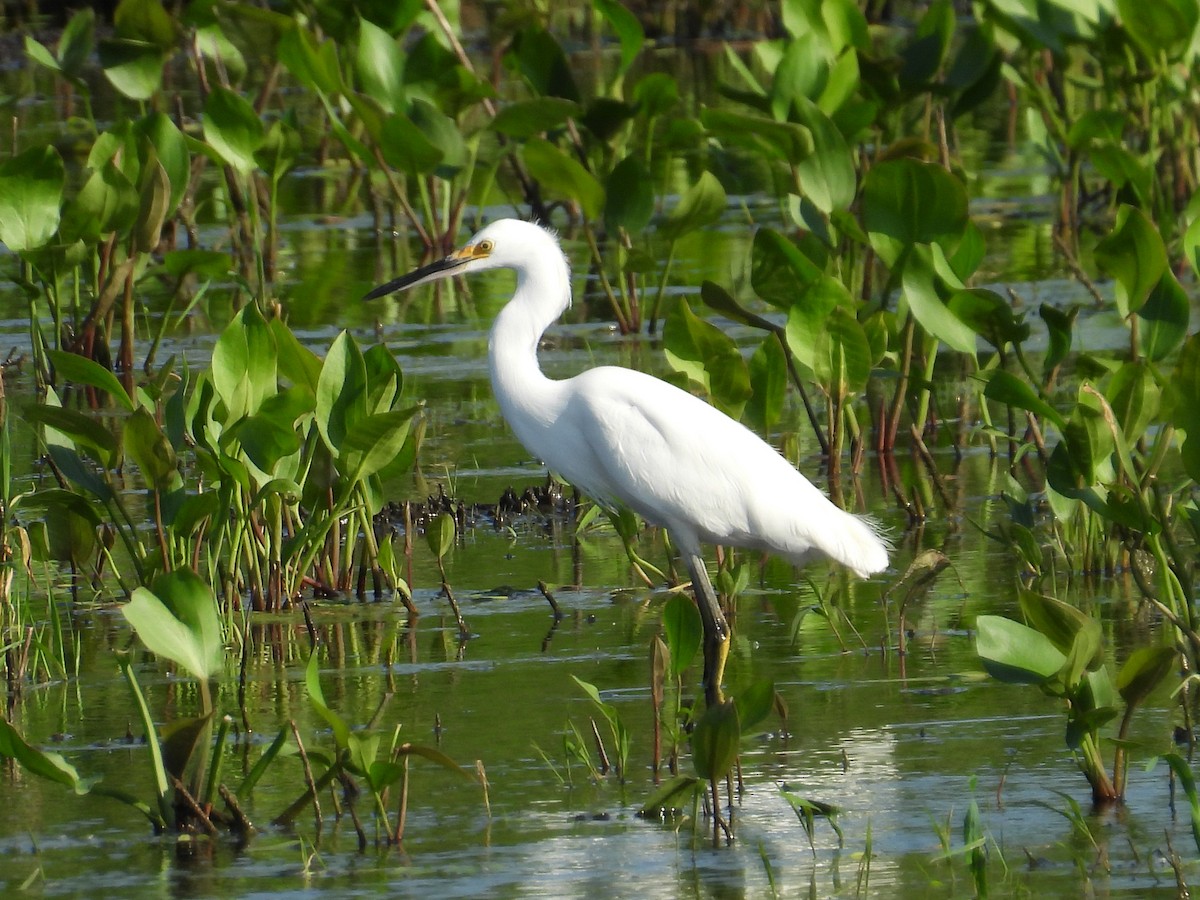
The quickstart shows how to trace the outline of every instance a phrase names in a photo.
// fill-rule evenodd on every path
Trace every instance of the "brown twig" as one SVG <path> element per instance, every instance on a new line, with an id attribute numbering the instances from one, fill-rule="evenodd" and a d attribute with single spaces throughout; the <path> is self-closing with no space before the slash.
<path id="1" fill-rule="evenodd" d="M 320 807 L 317 788 L 314 779 L 310 763 L 294 719 L 289 721 L 289 723 L 298 747 L 306 783 L 312 798 L 317 830 L 321 830 L 323 819 Z"/>

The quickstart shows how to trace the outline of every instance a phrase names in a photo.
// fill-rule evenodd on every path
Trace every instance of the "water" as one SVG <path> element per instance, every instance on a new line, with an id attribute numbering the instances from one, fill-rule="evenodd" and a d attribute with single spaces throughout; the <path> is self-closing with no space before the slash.
<path id="1" fill-rule="evenodd" d="M 308 809 L 287 829 L 270 820 L 305 789 L 297 758 L 278 761 L 243 806 L 260 831 L 249 843 L 155 837 L 135 812 L 110 800 L 79 796 L 16 770 L 0 774 L 0 893 L 27 886 L 45 896 L 375 895 L 609 897 L 924 896 L 959 897 L 974 891 L 964 855 L 943 856 L 942 833 L 958 851 L 968 804 L 978 802 L 994 896 L 1176 895 L 1168 844 L 1189 859 L 1192 840 L 1185 801 L 1173 797 L 1166 765 L 1147 770 L 1140 763 L 1168 750 L 1175 711 L 1165 687 L 1136 715 L 1128 800 L 1120 809 L 1091 814 L 1086 784 L 1063 744 L 1064 719 L 1058 701 L 983 677 L 970 628 L 978 613 L 1014 613 L 1018 571 L 1010 551 L 982 535 L 1006 514 L 991 500 L 1004 485 L 1005 466 L 974 449 L 960 459 L 942 448 L 935 459 L 953 500 L 941 507 L 913 459 L 896 457 L 904 487 L 928 493 L 929 520 L 910 527 L 869 459 L 860 483 L 864 503 L 896 536 L 893 572 L 863 584 L 821 563 L 799 573 L 773 560 L 757 567 L 739 602 L 727 680 L 735 693 L 757 678 L 772 677 L 788 711 L 745 742 L 733 847 L 712 848 L 705 820 L 645 821 L 635 811 L 653 789 L 648 649 L 667 594 L 639 585 L 614 534 L 595 528 L 578 537 L 565 517 L 532 515 L 499 530 L 482 518 L 450 552 L 446 570 L 473 636 L 460 646 L 433 560 L 418 540 L 412 579 L 421 618 L 409 624 L 399 603 L 313 602 L 325 697 L 350 723 L 364 724 L 382 707 L 380 733 L 438 748 L 472 773 L 481 762 L 489 791 L 414 757 L 404 843 L 360 852 L 353 827 L 322 794 L 323 828 Z M 396 499 L 420 499 L 438 488 L 469 502 L 493 503 L 505 488 L 541 484 L 546 474 L 508 434 L 486 384 L 486 331 L 512 282 L 501 273 L 437 295 L 427 290 L 365 306 L 356 297 L 415 262 L 406 244 L 373 235 L 365 213 L 326 217 L 332 191 L 320 172 L 293 176 L 279 262 L 284 306 L 301 339 L 321 352 L 343 327 L 365 342 L 384 339 L 401 360 L 409 396 L 426 400 L 427 438 L 416 474 L 388 487 Z M 33 744 L 59 752 L 84 774 L 148 799 L 152 789 L 138 718 L 113 653 L 135 645 L 110 596 L 74 604 L 60 585 L 49 599 L 65 622 L 79 670 L 26 686 L 12 721 Z M 1000 121 L 980 125 L 984 175 L 973 207 L 989 238 L 984 270 L 998 287 L 1011 282 L 1026 304 L 1089 302 L 1054 260 L 1039 162 L 992 140 Z M 223 761 L 225 781 L 235 788 L 279 729 L 294 720 L 310 752 L 329 752 L 333 739 L 306 699 L 303 677 L 309 634 L 297 613 L 253 619 L 244 730 L 237 710 L 239 648 L 231 648 L 215 701 L 238 722 Z M 665 373 L 655 340 L 616 336 L 575 237 L 567 232 L 579 301 L 546 340 L 542 365 L 555 377 L 607 362 Z M 633 734 L 629 772 L 596 781 L 563 751 L 568 721 L 588 735 L 594 711 L 571 675 L 596 685 Z M 732 210 L 720 227 L 680 242 L 673 290 L 743 278 L 751 231 Z M 1112 661 L 1157 637 L 1159 623 L 1135 618 L 1125 582 L 1075 578 L 1060 595 L 1101 604 Z M 941 548 L 954 564 L 908 611 L 910 653 L 897 654 L 896 610 L 882 592 L 921 550 Z M 135 670 L 159 721 L 195 714 L 197 689 L 142 653 Z M 227 312 L 217 293 L 158 354 L 204 366 Z M 837 806 L 843 838 L 818 818 L 812 845 L 780 789 Z M 10 290 L 0 300 L 0 351 L 27 344 L 23 299 Z M 1081 334 L 1089 347 L 1118 347 L 1126 332 L 1097 315 Z M 803 611 L 818 603 L 808 577 L 843 608 L 854 628 Z M 823 485 L 816 444 L 802 427 L 796 452 L 801 468 Z M 29 429 L 17 428 L 25 484 L 42 478 Z M 17 406 L 33 399 L 28 375 L 11 371 L 5 383 Z M 537 582 L 548 582 L 567 616 L 555 626 Z M 638 549 L 655 564 L 667 564 L 661 540 L 648 534 Z M 370 839 L 378 833 L 365 798 L 357 806 Z M 38 595 L 35 625 L 53 618 Z M 149 323 L 162 313 L 150 297 Z M 1073 823 L 1069 798 L 1084 810 Z"/>

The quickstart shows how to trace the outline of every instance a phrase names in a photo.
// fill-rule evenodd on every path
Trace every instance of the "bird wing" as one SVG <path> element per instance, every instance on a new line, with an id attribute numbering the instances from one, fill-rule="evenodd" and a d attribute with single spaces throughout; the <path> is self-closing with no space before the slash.
<path id="1" fill-rule="evenodd" d="M 572 396 L 560 419 L 573 431 L 584 435 L 589 446 L 581 461 L 602 480 L 609 494 L 654 523 L 697 536 L 701 540 L 743 544 L 751 538 L 752 472 L 769 479 L 771 474 L 798 474 L 762 440 L 702 400 L 652 376 L 617 367 L 599 367 L 572 379 Z M 576 482 L 569 471 L 562 474 Z"/>
<path id="2" fill-rule="evenodd" d="M 702 400 L 656 378 L 632 370 L 602 366 L 570 379 L 569 398 L 555 424 L 564 437 L 559 462 L 546 462 L 586 492 L 604 502 L 621 502 L 653 524 L 665 526 L 679 542 L 723 544 L 772 551 L 802 563 L 815 549 L 867 575 L 887 566 L 886 547 L 870 524 L 838 508 L 800 472 L 759 436 Z"/>

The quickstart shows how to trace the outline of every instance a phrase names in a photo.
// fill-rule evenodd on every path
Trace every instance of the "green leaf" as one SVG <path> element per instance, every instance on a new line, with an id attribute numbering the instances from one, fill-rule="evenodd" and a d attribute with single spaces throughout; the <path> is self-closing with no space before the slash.
<path id="1" fill-rule="evenodd" d="M 355 481 L 368 478 L 382 469 L 400 454 L 406 441 L 412 419 L 421 407 L 415 406 L 409 408 L 370 415 L 352 425 L 346 433 L 340 451 L 349 459 L 347 476 Z"/>
<path id="2" fill-rule="evenodd" d="M 1031 412 L 1052 422 L 1061 432 L 1065 427 L 1065 419 L 1059 412 L 1038 396 L 1033 387 L 1023 380 L 1004 370 L 996 369 L 988 378 L 984 393 L 987 398 L 1006 405 Z"/>
<path id="3" fill-rule="evenodd" d="M 808 129 L 819 152 L 814 152 L 798 162 L 796 169 L 804 195 L 821 211 L 829 215 L 834 209 L 846 209 L 854 201 L 857 184 L 857 176 L 852 155 L 840 131 L 830 118 L 808 99 L 800 97 L 795 100 L 796 119 Z"/>
<path id="4" fill-rule="evenodd" d="M 509 53 L 521 74 L 526 79 L 536 96 L 552 96 L 579 102 L 580 95 L 572 74 L 572 69 L 562 48 L 554 37 L 543 28 L 526 28 L 517 32 L 513 39 Z"/>
<path id="5" fill-rule="evenodd" d="M 1116 297 L 1119 312 L 1124 317 L 1139 310 L 1167 270 L 1168 262 L 1165 247 L 1157 229 L 1144 212 L 1124 203 L 1118 210 L 1111 233 L 1096 246 L 1094 253 L 1095 260 L 1100 269 L 1115 279 L 1117 284 Z"/>
<path id="6" fill-rule="evenodd" d="M 122 94 L 135 101 L 146 101 L 151 99 L 161 88 L 166 55 L 159 47 L 137 40 L 117 38 L 102 40 L 98 47 L 98 56 L 106 78 Z"/>
<path id="7" fill-rule="evenodd" d="M 553 196 L 577 202 L 587 219 L 599 218 L 604 207 L 605 193 L 598 180 L 577 161 L 546 140 L 535 138 L 527 142 L 523 149 L 523 158 L 531 176 L 540 183 L 544 191 Z"/>
<path id="8" fill-rule="evenodd" d="M 426 527 L 426 539 L 431 550 L 439 560 L 443 558 L 453 546 L 456 532 L 456 525 L 454 516 L 447 512 L 442 512 Z"/>
<path id="9" fill-rule="evenodd" d="M 726 195 L 724 189 L 717 178 L 709 172 L 704 171 L 697 182 L 686 190 L 659 229 L 660 235 L 669 240 L 676 240 L 689 233 L 716 223 L 726 209 Z"/>
<path id="10" fill-rule="evenodd" d="M 1116 0 L 1116 7 L 1125 30 L 1132 40 L 1152 63 L 1156 64 L 1161 57 L 1171 60 L 1179 58 L 1190 46 L 1200 18 L 1200 6 L 1193 0 L 1160 0 L 1154 3 L 1139 2 L 1135 0 Z"/>
<path id="11" fill-rule="evenodd" d="M 692 735 L 692 752 L 694 768 L 699 778 L 710 781 L 722 778 L 731 770 L 737 757 L 741 734 L 738 711 L 734 700 L 727 700 L 707 709 L 696 725 Z"/>
<path id="12" fill-rule="evenodd" d="M 826 45 L 816 33 L 810 31 L 799 35 L 787 43 L 773 75 L 770 96 L 770 110 L 777 121 L 789 120 L 791 111 L 804 100 L 815 101 L 823 91 L 828 79 L 831 60 Z"/>
<path id="13" fill-rule="evenodd" d="M 74 353 L 50 349 L 46 352 L 57 377 L 68 381 L 97 388 L 106 392 L 126 411 L 131 412 L 136 407 L 121 383 L 111 371 L 92 360 Z"/>
<path id="14" fill-rule="evenodd" d="M 469 781 L 475 780 L 473 775 L 441 751 L 436 748 L 423 745 L 416 745 L 409 743 L 403 743 L 396 750 L 399 756 L 419 756 Z"/>
<path id="15" fill-rule="evenodd" d="M 435 170 L 443 162 L 443 153 L 406 115 L 398 111 L 384 118 L 381 131 L 381 151 L 387 163 L 394 168 L 406 174 L 413 175 L 427 174 Z"/>
<path id="16" fill-rule="evenodd" d="M 745 148 L 757 155 L 792 165 L 799 163 L 815 152 L 815 144 L 813 136 L 807 128 L 795 122 L 778 122 L 766 117 L 722 109 L 706 108 L 701 111 L 701 122 L 711 135 L 725 145 Z"/>
<path id="17" fill-rule="evenodd" d="M 139 407 L 126 419 L 123 430 L 124 444 L 127 452 L 141 471 L 148 486 L 161 491 L 169 488 L 177 473 L 177 461 L 174 449 L 150 412 L 143 407 Z"/>
<path id="18" fill-rule="evenodd" d="M 66 203 L 59 232 L 60 239 L 67 243 L 80 240 L 93 244 L 114 231 L 123 232 L 133 223 L 138 207 L 138 195 L 134 186 L 120 169 L 111 162 L 106 162 L 102 167 L 92 172 L 80 190 Z"/>
<path id="19" fill-rule="evenodd" d="M 1067 658 L 1046 636 L 1030 627 L 1003 617 L 983 614 L 976 619 L 976 650 L 989 674 L 1003 682 L 1019 684 L 1043 684 L 1054 678 Z"/>
<path id="20" fill-rule="evenodd" d="M 939 296 L 935 284 L 935 275 L 930 248 L 920 248 L 908 257 L 908 263 L 903 267 L 902 282 L 903 296 L 914 316 L 927 333 L 959 352 L 974 356 L 976 351 L 976 334 L 970 327 L 955 315 Z"/>
<path id="21" fill-rule="evenodd" d="M 612 170 L 606 179 L 604 217 L 606 227 L 611 231 L 621 228 L 634 235 L 644 230 L 654 214 L 655 200 L 652 177 L 649 171 L 636 155 L 630 155 L 621 160 Z"/>
<path id="22" fill-rule="evenodd" d="M 117 442 L 111 431 L 95 419 L 78 411 L 48 403 L 26 407 L 25 412 L 26 418 L 47 428 L 46 442 L 50 446 L 65 442 L 74 447 L 82 448 L 104 468 L 115 466 L 118 456 Z M 51 429 L 58 434 L 50 434 Z"/>
<path id="23" fill-rule="evenodd" d="M 1097 641 L 1100 634 L 1095 619 L 1077 608 L 1058 600 L 1033 591 L 1022 588 L 1019 593 L 1019 601 L 1022 612 L 1030 626 L 1046 637 L 1063 653 L 1069 653 L 1076 647 L 1080 633 L 1096 631 Z M 1085 668 L 1094 669 L 1103 663 L 1102 649 L 1097 649 L 1083 661 Z"/>
<path id="24" fill-rule="evenodd" d="M 789 239 L 774 229 L 762 227 L 755 232 L 751 253 L 751 285 L 758 297 L 780 309 L 788 310 L 798 303 L 810 287 L 822 277 L 822 270 L 813 262 Z"/>
<path id="25" fill-rule="evenodd" d="M 60 218 L 60 207 L 65 181 L 65 172 L 62 160 L 53 146 L 47 144 L 23 152 L 0 164 L 0 241 L 15 253 L 30 251 L 46 245 L 58 229 Z"/>
<path id="26" fill-rule="evenodd" d="M 159 244 L 162 227 L 170 210 L 169 205 L 171 193 L 170 181 L 163 167 L 155 155 L 148 163 L 138 187 L 139 205 L 131 236 L 131 244 L 134 250 L 145 253 L 153 252 Z"/>
<path id="27" fill-rule="evenodd" d="M 1191 827 L 1195 845 L 1200 852 L 1200 796 L 1197 791 L 1194 775 L 1188 762 L 1176 752 L 1171 752 L 1163 756 L 1178 779 L 1188 799 L 1191 811 Z"/>
<path id="28" fill-rule="evenodd" d="M 339 750 L 344 750 L 349 747 L 350 729 L 345 720 L 328 706 L 323 694 L 320 683 L 317 661 L 317 654 L 315 649 L 310 653 L 305 672 L 305 682 L 309 697 L 309 702 L 330 727 Z"/>
<path id="29" fill-rule="evenodd" d="M 646 818 L 659 818 L 679 806 L 685 805 L 704 788 L 704 783 L 695 777 L 686 775 L 676 775 L 658 787 L 644 802 L 638 812 L 639 816 Z"/>
<path id="30" fill-rule="evenodd" d="M 785 331 L 788 348 L 799 362 L 814 373 L 823 372 L 824 386 L 828 387 L 828 378 L 830 371 L 830 359 L 828 355 L 828 342 L 824 335 L 826 320 L 840 307 L 849 307 L 853 305 L 848 291 L 841 282 L 831 277 L 823 275 L 801 294 L 797 295 L 789 311 Z"/>
<path id="31" fill-rule="evenodd" d="M 193 678 L 208 679 L 220 671 L 224 650 L 220 621 L 212 589 L 190 570 L 180 569 L 159 577 L 154 583 L 152 591 L 142 586 L 135 589 L 129 602 L 121 606 L 121 611 L 148 650 L 181 666 Z"/>
<path id="32" fill-rule="evenodd" d="M 161 749 L 165 769 L 171 776 L 184 780 L 188 765 L 199 750 L 203 754 L 207 749 L 207 744 L 212 738 L 211 727 L 215 711 L 202 716 L 175 719 L 160 727 Z"/>
<path id="33" fill-rule="evenodd" d="M 334 341 L 321 368 L 316 395 L 316 421 L 321 434 L 330 450 L 336 455 L 340 454 L 342 445 L 348 432 L 367 415 L 367 374 L 362 354 L 357 344 L 347 332 L 342 331 Z"/>
<path id="34" fill-rule="evenodd" d="M 960 180 L 938 165 L 906 158 L 882 162 L 869 170 L 864 179 L 862 193 L 863 224 L 876 251 L 889 266 L 894 266 L 904 251 L 916 244 L 939 244 L 947 254 L 952 254 L 965 231 L 968 219 L 966 192 Z"/>
<path id="35" fill-rule="evenodd" d="M 703 639 L 703 628 L 700 614 L 694 602 L 682 594 L 673 594 L 664 606 L 662 621 L 664 638 L 670 653 L 669 676 L 677 680 L 691 664 L 701 647 Z"/>
<path id="36" fill-rule="evenodd" d="M 601 15 L 617 36 L 620 46 L 620 61 L 617 71 L 617 78 L 627 72 L 641 50 L 645 40 L 644 32 L 638 18 L 616 0 L 592 0 L 593 6 Z"/>
<path id="37" fill-rule="evenodd" d="M 1139 350 L 1150 362 L 1161 362 L 1177 350 L 1187 335 L 1190 315 L 1190 301 L 1187 293 L 1170 270 L 1166 269 L 1137 312 L 1140 322 L 1138 333 Z"/>
<path id="38" fill-rule="evenodd" d="M 816 349 L 816 366 L 814 370 L 822 384 L 832 396 L 843 398 L 861 392 L 868 382 L 871 368 L 871 351 L 864 329 L 854 316 L 843 307 L 839 306 L 832 310 L 821 332 Z"/>
<path id="39" fill-rule="evenodd" d="M 380 27 L 366 19 L 359 18 L 359 38 L 356 50 L 355 62 L 360 87 L 365 94 L 375 100 L 389 114 L 398 107 L 403 97 L 403 59 L 395 39 Z"/>
<path id="40" fill-rule="evenodd" d="M 1139 362 L 1125 362 L 1114 374 L 1108 385 L 1105 395 L 1122 430 L 1127 435 L 1144 435 L 1159 415 L 1161 394 L 1159 386 L 1147 364 Z"/>
<path id="41" fill-rule="evenodd" d="M 192 160 L 187 148 L 187 139 L 167 114 L 160 113 L 149 113 L 135 123 L 133 128 L 153 146 L 170 182 L 170 198 L 167 203 L 169 210 L 176 210 L 187 189 L 187 183 L 191 176 Z"/>
<path id="42" fill-rule="evenodd" d="M 1039 308 L 1039 315 L 1047 326 L 1049 346 L 1043 364 L 1044 372 L 1049 373 L 1065 360 L 1071 349 L 1073 325 L 1079 308 L 1075 306 L 1065 312 L 1044 303 Z"/>
<path id="43" fill-rule="evenodd" d="M 78 794 L 87 793 L 88 785 L 82 781 L 76 769 L 59 754 L 40 750 L 28 744 L 16 729 L 6 720 L 0 717 L 0 757 L 15 760 L 27 771 L 40 777 L 72 788 Z"/>
<path id="44" fill-rule="evenodd" d="M 774 334 L 769 334 L 760 344 L 748 361 L 748 370 L 752 393 L 743 412 L 747 420 L 763 431 L 770 431 L 781 418 L 788 385 L 788 377 L 785 352 L 780 342 Z"/>
<path id="45" fill-rule="evenodd" d="M 214 348 L 212 356 L 212 382 L 218 396 L 225 405 L 229 422 L 256 412 L 264 399 L 277 392 L 276 352 L 272 333 L 255 304 L 249 304 L 240 311 L 223 331 Z"/>
<path id="46" fill-rule="evenodd" d="M 247 175 L 257 167 L 255 152 L 263 145 L 264 135 L 263 122 L 248 100 L 226 88 L 218 86 L 211 91 L 204 105 L 203 124 L 205 140 L 218 153 L 222 160 L 243 175 Z"/>
<path id="47" fill-rule="evenodd" d="M 679 91 L 677 79 L 665 72 L 655 72 L 646 75 L 639 80 L 633 88 L 632 97 L 638 115 L 650 118 L 664 115 L 676 107 L 679 101 Z"/>
<path id="48" fill-rule="evenodd" d="M 122 38 L 149 44 L 164 52 L 175 49 L 179 34 L 179 27 L 175 18 L 167 12 L 160 0 L 120 0 L 114 13 L 113 20 L 117 34 Z"/>
<path id="49" fill-rule="evenodd" d="M 1030 329 L 1021 319 L 1014 315 L 1011 304 L 993 290 L 977 288 L 955 292 L 946 303 L 953 314 L 995 348 L 1003 349 L 1006 344 L 1020 345 L 1030 335 Z"/>
<path id="50" fill-rule="evenodd" d="M 524 139 L 563 127 L 569 119 L 580 115 L 581 111 L 579 104 L 573 101 L 557 97 L 538 97 L 533 99 L 511 103 L 500 110 L 492 121 L 491 126 L 496 132 L 518 139 Z"/>
<path id="51" fill-rule="evenodd" d="M 1172 646 L 1161 645 L 1140 647 L 1131 653 L 1118 674 L 1115 686 L 1121 697 L 1129 707 L 1140 705 L 1172 670 L 1179 659 L 1178 651 Z"/>
<path id="52" fill-rule="evenodd" d="M 685 300 L 681 299 L 663 324 L 663 346 L 668 362 L 674 370 L 682 372 L 707 390 L 714 405 L 737 419 L 750 395 L 749 375 L 745 360 L 733 340 L 712 324 L 696 317 Z"/>
<path id="53" fill-rule="evenodd" d="M 743 735 L 750 733 L 760 722 L 764 721 L 775 707 L 776 701 L 776 692 L 774 682 L 770 679 L 765 678 L 757 680 L 736 696 L 735 700 L 738 712 L 740 728 Z"/>

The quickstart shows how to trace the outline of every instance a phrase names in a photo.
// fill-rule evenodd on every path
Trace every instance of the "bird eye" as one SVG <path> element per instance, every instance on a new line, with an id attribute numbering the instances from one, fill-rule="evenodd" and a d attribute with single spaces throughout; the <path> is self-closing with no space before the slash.
<path id="1" fill-rule="evenodd" d="M 477 250 L 482 253 L 490 253 L 493 249 L 494 246 L 493 241 L 486 239 L 478 243 Z"/>

